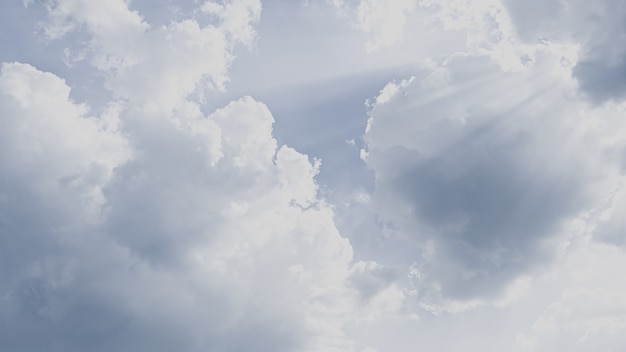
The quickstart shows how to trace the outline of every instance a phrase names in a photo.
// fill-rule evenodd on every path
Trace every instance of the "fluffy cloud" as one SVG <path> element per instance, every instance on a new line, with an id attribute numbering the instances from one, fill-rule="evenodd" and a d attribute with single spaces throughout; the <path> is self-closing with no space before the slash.
<path id="1" fill-rule="evenodd" d="M 334 8 L 338 14 L 345 18 L 349 18 L 352 23 L 353 28 L 361 32 L 366 35 L 366 40 L 364 46 L 368 54 L 372 54 L 385 48 L 390 47 L 402 41 L 408 31 L 406 23 L 415 18 L 415 11 L 418 7 L 419 0 L 400 0 L 391 2 L 378 0 L 362 0 L 354 1 L 332 0 L 327 0 L 326 3 Z"/>
<path id="2" fill-rule="evenodd" d="M 370 104 L 370 118 L 364 138 L 363 158 L 376 176 L 376 191 L 357 207 L 371 206 L 378 218 L 365 211 L 369 227 L 378 228 L 377 249 L 366 254 L 387 263 L 410 263 L 408 293 L 411 297 L 403 303 L 420 319 L 379 317 L 371 325 L 357 326 L 362 341 L 380 350 L 413 350 L 415 345 L 444 351 L 462 348 L 480 350 L 591 350 L 596 346 L 618 350 L 624 319 L 614 297 L 620 296 L 622 281 L 606 278 L 593 282 L 593 272 L 620 273 L 607 267 L 619 267 L 623 257 L 623 187 L 624 109 L 619 79 L 623 27 L 618 23 L 624 6 L 608 1 L 596 3 L 450 0 L 417 2 L 417 7 L 388 13 L 380 6 L 373 17 L 362 16 L 369 24 L 395 21 L 384 28 L 397 34 L 387 42 L 410 46 L 413 42 L 401 33 L 407 30 L 404 23 L 425 20 L 434 34 L 438 27 L 464 35 L 465 45 L 429 60 L 410 77 L 387 84 Z M 367 276 L 357 283 L 372 286 L 384 279 Z M 344 1 L 337 5 L 344 13 L 360 8 Z M 575 240 L 580 222 L 585 223 L 585 240 Z M 373 26 L 368 29 L 370 52 L 377 37 Z M 375 8 L 374 2 L 360 2 L 362 11 Z M 384 50 L 398 54 L 398 45 Z M 420 339 L 406 337 L 420 331 Z M 579 92 L 591 98 L 590 106 Z M 617 313 L 607 313 L 614 304 Z"/>
<path id="3" fill-rule="evenodd" d="M 568 253 L 558 259 L 558 266 L 544 274 L 537 284 L 544 293 L 560 288 L 552 301 L 548 302 L 540 315 L 525 332 L 520 333 L 515 340 L 519 351 L 551 351 L 564 348 L 574 351 L 592 351 L 601 348 L 605 350 L 618 350 L 624 343 L 624 333 L 626 329 L 626 308 L 621 297 L 626 285 L 621 275 L 615 276 L 615 266 L 621 267 L 626 259 L 622 250 L 615 247 L 595 242 L 591 242 L 583 237 L 569 243 Z"/>
<path id="4" fill-rule="evenodd" d="M 576 100 L 573 82 L 563 81 L 558 57 L 546 55 L 530 71 L 514 73 L 504 73 L 486 57 L 454 56 L 442 66 L 429 67 L 413 79 L 389 84 L 372 105 L 365 140 L 368 146 L 363 158 L 376 173 L 378 207 L 383 217 L 394 224 L 402 235 L 416 240 L 422 254 L 417 253 L 420 280 L 427 286 L 425 296 L 442 294 L 455 299 L 492 296 L 518 276 L 551 256 L 555 241 L 562 233 L 562 226 L 583 212 L 597 207 L 608 198 L 611 186 L 600 181 L 616 170 L 619 160 L 603 142 L 611 129 L 594 125 L 596 116 L 603 116 L 614 131 L 624 129 L 617 121 L 621 108 L 592 110 Z"/>
<path id="5" fill-rule="evenodd" d="M 368 58 L 385 61 L 383 66 L 354 64 L 350 69 L 394 66 L 388 56 L 404 55 L 422 63 L 409 78 L 388 83 L 367 105 L 369 118 L 363 140 L 351 140 L 375 178 L 375 191 L 358 176 L 349 190 L 319 187 L 317 177 L 323 162 L 282 143 L 274 137 L 274 116 L 265 104 L 251 97 L 231 93 L 227 101 L 205 103 L 227 87 L 229 70 L 240 47 L 255 48 L 261 9 L 260 0 L 127 2 L 86 3 L 70 0 L 24 2 L 32 11 L 45 10 L 48 16 L 38 24 L 48 42 L 35 43 L 64 48 L 66 71 L 13 62 L 3 64 L 0 73 L 0 289 L 0 347 L 14 351 L 170 351 L 373 351 L 456 350 L 570 351 L 616 350 L 624 344 L 624 305 L 619 301 L 625 285 L 619 273 L 625 259 L 623 234 L 625 129 L 622 85 L 616 79 L 622 59 L 620 17 L 623 9 L 617 2 L 460 0 L 379 2 L 329 0 L 311 16 L 331 32 L 338 55 L 351 51 L 336 67 L 306 69 L 297 61 L 294 80 L 345 70 L 364 40 L 354 29 L 365 33 Z M 92 94 L 75 94 L 77 78 L 102 83 Z M 272 19 L 285 19 L 297 6 L 275 7 Z M 337 173 L 354 173 L 353 164 L 330 163 Z M 343 14 L 328 21 L 322 13 L 332 6 Z M 445 41 L 447 30 L 454 42 L 431 46 L 421 40 Z M 328 86 L 322 85 L 291 92 L 289 98 Z M 292 33 L 313 33 L 304 20 Z M 272 23 L 274 34 L 296 23 Z M 592 99 L 592 105 L 580 98 L 581 91 Z M 242 73 L 241 87 L 252 82 Z M 325 96 L 345 88 L 335 85 Z"/>
<path id="6" fill-rule="evenodd" d="M 13 63 L 3 63 L 1 73 L 1 82 L 3 114 L 2 145 L 3 175 L 8 185 L 18 182 L 23 185 L 28 185 L 29 193 L 34 196 L 49 195 L 53 197 L 67 196 L 68 202 L 79 201 L 84 209 L 76 213 L 86 217 L 86 212 L 97 212 L 103 201 L 102 187 L 109 181 L 115 168 L 129 158 L 130 150 L 127 140 L 120 135 L 117 126 L 118 122 L 112 107 L 104 113 L 102 117 L 90 116 L 87 105 L 73 103 L 69 98 L 70 89 L 62 80 L 50 73 L 44 73 L 27 64 Z M 21 188 L 9 186 L 7 191 L 16 190 Z"/>
<path id="7" fill-rule="evenodd" d="M 279 147 L 271 135 L 273 118 L 265 106 L 247 97 L 236 101 L 208 116 L 194 115 L 193 111 L 178 111 L 186 120 L 186 126 L 167 116 L 141 116 L 141 111 L 127 107 L 118 111 L 124 127 L 119 131 L 103 125 L 107 118 L 86 117 L 86 107 L 68 101 L 69 88 L 58 78 L 23 64 L 4 64 L 2 75 L 3 147 L 2 160 L 3 257 L 2 315 L 5 320 L 2 339 L 5 347 L 18 350 L 46 348 L 50 350 L 168 350 L 172 348 L 247 350 L 252 347 L 262 350 L 327 350 L 347 343 L 342 336 L 343 317 L 332 317 L 344 308 L 334 307 L 338 289 L 351 290 L 347 280 L 352 253 L 349 243 L 336 230 L 331 209 L 317 198 L 316 165 L 290 147 Z"/>
<path id="8" fill-rule="evenodd" d="M 135 103 L 150 106 L 155 110 L 172 109 L 186 96 L 195 92 L 201 97 L 207 88 L 222 89 L 228 80 L 227 72 L 232 62 L 234 48 L 240 44 L 252 46 L 256 35 L 253 25 L 259 20 L 261 9 L 260 0 L 240 1 L 229 1 L 223 4 L 207 1 L 200 8 L 199 12 L 162 26 L 151 27 L 136 11 L 131 11 L 123 0 L 104 3 L 85 4 L 79 1 L 55 1 L 49 5 L 49 19 L 42 24 L 44 32 L 52 39 L 59 39 L 71 31 L 85 31 L 90 37 L 88 47 L 68 48 L 66 52 L 72 53 L 79 60 L 88 58 L 93 66 L 105 74 L 105 85 L 115 98 L 130 99 Z"/>
<path id="9" fill-rule="evenodd" d="M 390 2 L 375 0 L 361 0 L 358 5 L 357 14 L 356 27 L 360 30 L 371 35 L 371 38 L 367 41 L 366 46 L 367 51 L 371 52 L 376 50 L 382 46 L 390 46 L 402 38 L 406 19 L 406 15 L 415 9 L 417 4 L 417 0 L 406 0 Z"/>
<path id="10" fill-rule="evenodd" d="M 409 330 L 425 334 L 418 342 L 430 349 L 449 351 L 461 349 L 487 350 L 544 351 L 556 350 L 589 351 L 596 349 L 620 350 L 625 320 L 619 299 L 624 283 L 619 278 L 623 253 L 623 160 L 624 136 L 622 86 L 618 81 L 623 52 L 619 45 L 624 32 L 619 20 L 624 6 L 608 1 L 596 3 L 449 0 L 419 2 L 444 29 L 465 33 L 467 48 L 440 61 L 426 61 L 413 77 L 390 82 L 371 103 L 362 157 L 376 175 L 376 188 L 370 200 L 389 239 L 406 243 L 393 262 L 414 262 L 409 271 L 408 307 L 421 319 L 382 320 L 361 330 L 370 346 L 401 351 L 416 342 L 405 337 Z M 591 98 L 591 104 L 582 99 L 580 92 Z"/>
<path id="11" fill-rule="evenodd" d="M 96 4 L 60 0 L 49 4 L 50 18 L 44 25 L 50 38 L 85 29 L 90 38 L 87 50 L 90 65 L 104 75 L 112 97 L 105 110 L 93 116 L 88 105 L 71 101 L 70 88 L 61 78 L 23 63 L 4 64 L 0 78 L 1 144 L 0 233 L 3 282 L 0 287 L 1 339 L 3 348 L 18 351 L 46 349 L 51 351 L 114 350 L 155 351 L 173 350 L 350 351 L 353 342 L 343 329 L 349 322 L 400 309 L 404 295 L 381 266 L 370 262 L 352 267 L 352 247 L 335 226 L 333 209 L 319 195 L 316 180 L 320 163 L 287 146 L 279 146 L 272 134 L 274 118 L 266 106 L 250 97 L 240 98 L 209 114 L 202 113 L 202 86 L 221 89 L 237 43 L 251 44 L 255 34 L 251 26 L 259 18 L 259 1 L 207 2 L 199 9 L 218 23 L 202 25 L 200 19 L 190 18 L 154 29 L 122 1 Z"/>

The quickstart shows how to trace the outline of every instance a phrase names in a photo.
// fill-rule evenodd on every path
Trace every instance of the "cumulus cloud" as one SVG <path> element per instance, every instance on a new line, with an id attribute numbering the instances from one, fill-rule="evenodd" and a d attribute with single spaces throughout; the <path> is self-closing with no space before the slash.
<path id="1" fill-rule="evenodd" d="M 262 4 L 259 0 L 243 1 L 229 1 L 223 4 L 207 1 L 199 9 L 211 16 L 208 20 L 193 14 L 163 26 L 151 26 L 135 11 L 131 11 L 123 0 L 89 5 L 79 1 L 57 1 L 49 5 L 49 17 L 41 26 L 51 39 L 59 39 L 70 31 L 84 31 L 91 37 L 88 48 L 69 48 L 82 56 L 87 56 L 93 66 L 105 74 L 105 85 L 115 98 L 130 99 L 136 104 L 150 105 L 155 109 L 171 109 L 190 93 L 197 92 L 201 97 L 207 88 L 223 90 L 228 79 L 227 72 L 234 58 L 233 52 L 236 45 L 241 44 L 252 47 L 256 34 L 253 26 L 259 19 Z"/>
<path id="2" fill-rule="evenodd" d="M 391 47 L 401 42 L 404 37 L 409 34 L 407 23 L 414 19 L 416 10 L 419 2 L 416 0 L 400 0 L 391 2 L 387 1 L 373 0 L 344 1 L 342 0 L 326 0 L 326 4 L 333 8 L 335 12 L 345 19 L 349 19 L 352 25 L 352 28 L 364 34 L 366 39 L 364 45 L 365 50 L 369 54 L 373 54 L 386 48 Z"/>
<path id="3" fill-rule="evenodd" d="M 280 146 L 272 134 L 274 119 L 268 107 L 250 97 L 239 98 L 208 114 L 202 113 L 201 89 L 221 89 L 237 43 L 251 44 L 255 35 L 252 26 L 260 14 L 260 1 L 205 2 L 199 9 L 218 19 L 216 24 L 200 25 L 200 20 L 190 18 L 154 29 L 123 1 L 89 4 L 73 1 L 49 2 L 50 18 L 43 24 L 49 37 L 58 40 L 71 31 L 87 31 L 90 64 L 104 75 L 113 99 L 102 112 L 93 117 L 88 104 L 71 101 L 69 86 L 58 76 L 21 63 L 4 63 L 0 77 L 1 144 L 0 233 L 3 282 L 0 289 L 1 342 L 9 350 L 90 351 L 120 350 L 151 351 L 186 350 L 349 351 L 353 343 L 343 330 L 347 323 L 356 319 L 352 313 L 364 307 L 362 317 L 398 309 L 404 294 L 388 278 L 373 286 L 359 283 L 383 269 L 373 264 L 352 270 L 352 247 L 335 227 L 333 208 L 320 197 L 316 180 L 321 163 L 287 146 Z"/>
<path id="4" fill-rule="evenodd" d="M 380 46 L 389 46 L 395 43 L 402 38 L 406 19 L 406 15 L 415 9 L 417 4 L 416 0 L 406 0 L 390 2 L 375 0 L 361 0 L 358 5 L 356 27 L 371 36 L 366 43 L 366 49 L 370 52 L 377 50 Z"/>
<path id="5" fill-rule="evenodd" d="M 579 46 L 575 43 L 566 41 L 558 42 L 552 42 L 543 37 L 538 37 L 533 40 L 527 40 L 519 35 L 516 25 L 516 19 L 501 0 L 483 0 L 479 1 L 457 0 L 447 0 L 443 1 L 421 1 L 419 6 L 430 12 L 429 21 L 441 25 L 443 29 L 464 34 L 466 46 L 458 52 L 470 52 L 488 56 L 505 71 L 519 71 L 528 69 L 539 55 L 547 50 L 559 55 L 564 64 L 574 64 L 578 59 Z"/>
<path id="6" fill-rule="evenodd" d="M 365 140 L 368 144 L 363 158 L 376 173 L 377 197 L 381 214 L 398 226 L 400 233 L 421 243 L 422 255 L 417 254 L 424 280 L 446 296 L 461 299 L 491 295 L 533 266 L 550 257 L 551 241 L 558 237 L 563 223 L 596 206 L 597 202 L 608 197 L 609 189 L 599 183 L 608 168 L 597 163 L 615 164 L 618 160 L 604 156 L 603 135 L 590 126 L 593 122 L 585 112 L 585 103 L 577 103 L 571 82 L 561 82 L 559 57 L 547 56 L 529 72 L 504 73 L 486 57 L 459 56 L 451 58 L 442 66 L 430 67 L 413 79 L 387 85 L 372 105 Z M 617 110 L 600 113 L 615 116 L 619 114 Z"/>
<path id="7" fill-rule="evenodd" d="M 447 30 L 465 33 L 466 48 L 443 59 L 425 60 L 413 76 L 390 82 L 368 104 L 370 111 L 361 156 L 376 176 L 376 188 L 370 200 L 388 237 L 404 242 L 407 249 L 397 250 L 395 261 L 414 262 L 409 271 L 408 304 L 419 317 L 418 321 L 384 322 L 393 326 L 380 334 L 402 341 L 392 345 L 394 350 L 407 349 L 406 331 L 421 331 L 430 336 L 454 336 L 462 343 L 439 343 L 437 338 L 419 340 L 425 345 L 443 351 L 459 349 L 529 351 L 619 349 L 624 322 L 621 305 L 615 301 L 622 290 L 622 281 L 608 278 L 622 273 L 608 268 L 623 262 L 623 153 L 624 147 L 623 94 L 619 80 L 623 26 L 618 24 L 624 6 L 608 1 L 596 3 L 449 0 L 419 2 L 419 6 L 433 13 L 430 18 Z M 364 338 L 372 347 L 385 348 L 389 346 L 375 338 Z M 487 331 L 470 330 L 473 324 L 481 324 Z M 503 323 L 512 318 L 516 323 Z M 581 92 L 591 99 L 582 99 Z"/>
<path id="8" fill-rule="evenodd" d="M 5 347 L 13 349 L 90 350 L 129 349 L 139 350 L 204 349 L 249 350 L 251 342 L 259 350 L 307 350 L 326 349 L 342 343 L 342 316 L 333 319 L 335 292 L 347 280 L 352 253 L 349 243 L 337 233 L 331 209 L 317 198 L 316 165 L 290 147 L 278 147 L 271 134 L 273 119 L 266 107 L 250 98 L 240 99 L 206 117 L 186 111 L 187 127 L 165 115 L 144 117 L 131 107 L 118 111 L 124 126 L 119 132 L 100 125 L 105 119 L 85 117 L 85 107 L 68 101 L 69 88 L 59 78 L 21 63 L 3 66 L 3 150 L 3 267 L 6 271 L 2 291 L 2 312 L 7 324 L 2 334 Z"/>
<path id="9" fill-rule="evenodd" d="M 553 301 L 547 303 L 542 312 L 527 330 L 519 334 L 515 340 L 518 351 L 547 351 L 564 348 L 575 351 L 591 351 L 600 348 L 607 350 L 616 350 L 624 344 L 624 332 L 626 328 L 626 309 L 620 296 L 626 285 L 620 274 L 616 278 L 614 268 L 623 264 L 625 257 L 623 251 L 615 247 L 582 239 L 571 243 L 568 253 L 558 259 L 559 265 L 545 274 L 540 285 L 548 285 L 561 288 Z"/>
<path id="10" fill-rule="evenodd" d="M 367 212 L 368 225 L 379 230 L 378 250 L 368 254 L 387 263 L 414 263 L 409 269 L 404 305 L 414 314 L 396 320 L 378 317 L 370 326 L 357 328 L 363 342 L 378 349 L 412 350 L 417 341 L 406 336 L 419 330 L 423 335 L 418 341 L 432 350 L 452 351 L 471 346 L 477 350 L 554 350 L 565 346 L 573 350 L 587 350 L 597 346 L 621 346 L 618 337 L 623 318 L 620 314 L 605 319 L 603 304 L 589 303 L 584 317 L 574 313 L 576 304 L 567 298 L 578 285 L 592 288 L 594 284 L 562 280 L 553 288 L 544 272 L 554 270 L 565 276 L 575 272 L 560 255 L 571 261 L 589 262 L 591 272 L 620 262 L 622 254 L 614 247 L 604 260 L 585 261 L 606 245 L 623 245 L 620 229 L 623 211 L 622 178 L 624 126 L 620 119 L 624 108 L 617 94 L 594 98 L 579 74 L 589 57 L 589 21 L 583 8 L 595 8 L 597 27 L 608 14 L 597 9 L 609 4 L 586 4 L 564 16 L 561 6 L 577 6 L 569 2 L 453 1 L 421 1 L 409 10 L 399 10 L 402 20 L 379 7 L 376 18 L 362 17 L 373 23 L 395 19 L 396 34 L 406 31 L 406 22 L 425 20 L 433 26 L 464 35 L 464 46 L 428 60 L 410 77 L 390 82 L 370 104 L 369 121 L 364 137 L 363 159 L 376 175 L 376 189 L 367 202 L 378 218 Z M 569 326 L 545 334 L 532 327 L 552 305 L 568 306 L 568 314 L 556 314 L 553 325 Z M 599 92 L 603 89 L 615 92 L 619 75 L 592 73 Z M 567 246 L 579 221 L 588 222 L 589 243 Z M 354 283 L 366 288 L 385 281 L 372 273 L 354 278 Z M 584 343 L 570 343 L 554 336 L 576 336 L 593 330 L 598 339 L 590 338 Z M 619 286 L 604 285 L 597 297 L 619 295 Z M 408 36 L 396 35 L 387 43 L 413 45 Z M 605 45 L 606 53 L 620 53 L 619 39 Z M 355 2 L 338 6 L 344 14 L 359 9 Z M 441 341 L 424 336 L 456 336 L 459 342 Z M 610 63 L 620 55 L 606 55 L 599 65 Z M 593 107 L 581 98 L 580 91 L 592 97 Z M 376 37 L 371 29 L 367 42 L 371 47 Z M 571 28 L 586 28 L 573 37 Z M 362 3 L 365 10 L 374 8 L 373 3 Z M 393 258 L 382 252 L 392 247 Z M 514 319 L 517 323 L 503 324 L 507 319 Z M 566 324 L 570 317 L 578 322 Z M 484 327 L 473 330 L 474 323 Z"/>
<path id="11" fill-rule="evenodd" d="M 27 186 L 36 195 L 65 196 L 81 203 L 83 208 L 76 215 L 90 211 L 95 216 L 104 201 L 102 191 L 103 186 L 110 180 L 114 169 L 130 157 L 130 149 L 128 141 L 119 133 L 114 107 L 106 111 L 102 117 L 90 116 L 87 105 L 72 102 L 69 98 L 70 89 L 63 80 L 50 73 L 44 73 L 27 64 L 15 63 L 3 63 L 1 71 L 1 82 L 3 113 L 2 143 L 5 185 L 17 182 Z M 7 191 L 14 187 L 8 186 Z"/>
<path id="12" fill-rule="evenodd" d="M 49 64 L 5 62 L 0 69 L 0 324 L 0 348 L 13 351 L 207 351 L 358 351 L 471 350 L 492 351 L 617 350 L 624 344 L 623 263 L 626 257 L 623 232 L 625 143 L 623 86 L 617 78 L 623 59 L 621 18 L 624 7 L 616 2 L 484 0 L 406 1 L 320 1 L 328 6 L 268 6 L 282 22 L 262 23 L 260 0 L 127 2 L 120 0 L 98 3 L 57 0 L 44 2 L 23 1 L 29 11 L 43 11 L 37 33 L 45 39 L 32 45 L 55 47 L 67 66 L 60 70 Z M 366 103 L 368 121 L 363 138 L 324 131 L 324 141 L 350 142 L 353 162 L 328 164 L 275 138 L 274 127 L 293 117 L 238 91 L 224 98 L 235 57 L 242 49 L 256 50 L 258 36 L 293 29 L 291 43 L 303 44 L 298 32 L 320 41 L 333 37 L 333 46 L 312 46 L 300 56 L 316 55 L 316 48 L 336 48 L 339 59 L 330 58 L 309 71 L 296 61 L 293 81 L 306 82 L 302 77 L 337 76 L 337 85 L 323 94 L 314 91 L 332 84 L 294 90 L 275 102 L 314 92 L 320 103 L 314 117 L 342 107 L 366 89 L 338 95 L 330 93 L 373 84 L 367 74 L 350 86 L 336 72 L 397 66 L 396 56 L 410 57 L 412 76 L 378 72 L 376 80 L 392 81 Z M 351 174 L 360 162 L 372 172 L 353 177 L 351 187 L 319 185 L 319 171 Z M 242 88 L 259 77 L 270 77 L 285 67 L 275 64 L 264 76 L 236 76 Z M 72 92 L 91 78 L 103 84 L 88 95 Z M 305 130 L 291 140 L 322 139 L 319 131 Z M 384 64 L 346 65 L 361 55 Z M 312 33 L 321 26 L 329 30 L 321 38 Z M 342 15 L 327 19 L 325 11 L 338 11 Z M 354 112 L 347 107 L 336 116 L 349 116 Z M 447 43 L 432 46 L 424 38 Z M 365 42 L 368 55 L 357 50 Z M 295 106 L 305 99 L 283 103 Z"/>

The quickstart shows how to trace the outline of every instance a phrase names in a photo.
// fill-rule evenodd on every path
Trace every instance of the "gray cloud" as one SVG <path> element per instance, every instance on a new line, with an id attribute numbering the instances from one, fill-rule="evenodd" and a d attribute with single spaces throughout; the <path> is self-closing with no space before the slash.
<path id="1" fill-rule="evenodd" d="M 593 102 L 600 103 L 611 99 L 620 100 L 625 97 L 626 87 L 621 78 L 625 74 L 626 51 L 623 47 L 626 31 L 623 20 L 626 15 L 626 7 L 621 0 L 607 0 L 590 2 L 579 0 L 555 1 L 532 1 L 504 0 L 504 4 L 508 9 L 518 34 L 525 40 L 532 43 L 537 42 L 539 39 L 580 45 L 580 58 L 573 70 L 573 75 L 579 82 L 581 91 L 588 95 Z"/>
<path id="2" fill-rule="evenodd" d="M 537 75 L 545 74 L 547 68 L 536 67 L 539 72 L 501 74 L 497 80 L 482 79 L 492 74 L 488 59 L 457 58 L 428 75 L 392 85 L 385 89 L 370 113 L 369 128 L 365 136 L 368 145 L 366 161 L 377 174 L 377 198 L 380 203 L 379 211 L 398 225 L 401 233 L 425 245 L 432 244 L 435 251 L 423 266 L 424 274 L 441 286 L 445 295 L 458 299 L 495 295 L 518 275 L 549 258 L 551 249 L 550 241 L 559 235 L 562 224 L 593 204 L 590 188 L 597 176 L 593 168 L 593 154 L 598 140 L 589 140 L 568 114 L 575 113 L 556 88 L 543 86 Z M 540 102 L 550 98 L 554 105 L 549 107 Z M 583 151 L 581 140 L 591 143 Z M 398 92 L 388 97 L 385 90 Z"/>
<path id="3" fill-rule="evenodd" d="M 313 344 L 334 345 L 307 324 L 306 319 L 335 319 L 324 310 L 318 312 L 307 304 L 318 306 L 317 300 L 332 302 L 333 293 L 317 292 L 314 299 L 311 291 L 341 286 L 347 276 L 352 248 L 334 227 L 331 210 L 317 199 L 316 168 L 306 156 L 286 147 L 278 148 L 272 134 L 273 117 L 264 105 L 246 97 L 206 117 L 185 116 L 194 128 L 180 129 L 166 117 L 160 120 L 123 110 L 128 124 L 122 123 L 123 132 L 96 127 L 103 121 L 80 115 L 87 111 L 69 100 L 61 79 L 23 64 L 5 64 L 0 79 L 0 110 L 18 114 L 3 114 L 0 186 L 0 257 L 3 280 L 0 286 L 0 309 L 3 326 L 0 345 L 6 350 L 93 351 L 247 350 L 274 351 L 302 350 Z M 11 84 L 22 84 L 25 89 L 10 90 Z M 129 147 L 122 133 L 134 142 Z M 51 118 L 57 123 L 52 126 L 45 125 Z M 204 124 L 212 124 L 213 129 L 203 129 Z M 53 110 L 58 116 L 44 113 Z"/>
<path id="4" fill-rule="evenodd" d="M 626 62 L 622 62 L 615 65 L 608 65 L 602 60 L 592 60 L 584 60 L 579 62 L 573 70 L 573 74 L 579 81 L 580 85 L 580 89 L 587 93 L 594 102 L 600 103 L 609 99 L 620 100 L 626 95 L 626 84 L 623 79 L 626 75 Z"/>
<path id="5" fill-rule="evenodd" d="M 332 209 L 318 197 L 317 175 L 320 165 L 288 146 L 279 147 L 272 134 L 274 118 L 266 106 L 246 96 L 208 114 L 202 114 L 196 88 L 211 77 L 225 81 L 234 41 L 249 40 L 260 5 L 258 1 L 235 1 L 220 14 L 226 28 L 207 26 L 201 29 L 193 19 L 174 23 L 171 28 L 212 54 L 208 58 L 186 46 L 190 53 L 180 55 L 180 51 L 158 64 L 169 72 L 165 77 L 156 73 L 153 60 L 135 61 L 135 48 L 163 49 L 167 28 L 152 30 L 136 13 L 130 12 L 122 0 L 81 7 L 72 2 L 55 2 L 49 33 L 62 36 L 69 26 L 84 25 L 93 36 L 89 53 L 93 71 L 100 70 L 114 86 L 139 71 L 151 78 L 124 85 L 123 99 L 108 102 L 105 109 L 93 115 L 88 104 L 79 104 L 70 99 L 71 88 L 59 77 L 26 64 L 4 63 L 0 77 L 0 226 L 1 319 L 0 348 L 13 351 L 167 351 L 176 350 L 283 351 L 339 348 L 349 344 L 348 338 L 340 336 L 346 320 L 336 288 L 346 286 L 353 249 L 334 226 Z M 136 41 L 133 45 L 114 40 L 119 30 L 114 21 L 103 26 L 98 21 L 110 15 L 125 21 Z M 113 69 L 97 58 L 112 59 Z M 191 59 L 199 65 L 181 63 L 179 59 Z M 155 97 L 165 91 L 166 103 Z M 345 310 L 355 309 L 349 301 Z"/>

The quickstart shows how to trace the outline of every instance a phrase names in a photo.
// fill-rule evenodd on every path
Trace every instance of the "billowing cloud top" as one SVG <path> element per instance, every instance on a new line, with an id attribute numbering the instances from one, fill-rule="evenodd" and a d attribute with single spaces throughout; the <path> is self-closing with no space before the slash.
<path id="1" fill-rule="evenodd" d="M 624 216 L 626 201 L 624 186 L 625 153 L 623 20 L 626 9 L 618 0 L 586 1 L 450 0 L 441 1 L 313 0 L 290 4 L 257 0 L 191 1 L 86 1 L 57 0 L 2 4 L 4 33 L 0 78 L 0 349 L 10 351 L 413 351 L 417 349 L 444 351 L 618 351 L 626 342 Z M 31 40 L 31 48 L 16 43 Z M 315 128 L 286 128 L 298 124 Z"/>

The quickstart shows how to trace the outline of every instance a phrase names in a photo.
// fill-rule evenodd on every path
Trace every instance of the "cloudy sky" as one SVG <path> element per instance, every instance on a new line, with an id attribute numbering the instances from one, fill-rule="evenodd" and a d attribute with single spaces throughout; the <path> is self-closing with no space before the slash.
<path id="1" fill-rule="evenodd" d="M 0 351 L 137 351 L 408 352 L 417 351 L 624 351 L 626 337 L 626 3 L 621 0 L 11 0 L 0 4 Z"/>

